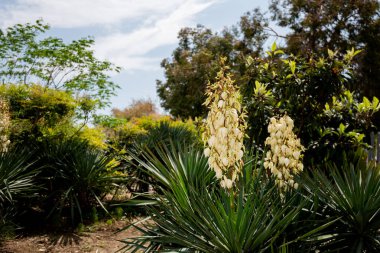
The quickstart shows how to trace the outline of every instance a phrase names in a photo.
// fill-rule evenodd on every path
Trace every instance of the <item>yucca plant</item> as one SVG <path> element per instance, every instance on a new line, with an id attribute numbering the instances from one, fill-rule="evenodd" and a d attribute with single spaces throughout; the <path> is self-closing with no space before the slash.
<path id="1" fill-rule="evenodd" d="M 0 152 L 0 205 L 7 203 L 11 203 L 17 200 L 18 197 L 23 197 L 27 196 L 30 197 L 35 194 L 37 188 L 34 179 L 39 170 L 31 169 L 33 162 L 29 162 L 34 154 L 24 150 L 13 150 L 8 152 Z"/>
<path id="2" fill-rule="evenodd" d="M 61 215 L 63 211 L 69 211 L 71 221 L 74 225 L 78 222 L 83 222 L 83 219 L 90 215 L 92 207 L 99 205 L 106 210 L 102 201 L 103 196 L 116 184 L 119 178 L 110 172 L 110 164 L 113 157 L 105 155 L 102 151 L 89 147 L 86 142 L 75 140 L 68 140 L 61 143 L 55 143 L 44 146 L 43 159 L 51 165 L 44 172 L 47 180 L 46 184 L 50 192 L 47 203 L 51 203 L 49 215 Z"/>
<path id="3" fill-rule="evenodd" d="M 313 242 L 317 244 L 319 249 L 324 252 L 330 251 L 339 252 L 380 252 L 380 167 L 373 164 L 366 164 L 363 153 L 359 153 L 359 158 L 354 162 L 346 161 L 341 165 L 329 164 L 328 169 L 329 173 L 327 175 L 320 171 L 314 171 L 312 175 L 304 177 L 302 183 L 305 189 L 319 200 L 324 208 L 320 214 L 326 219 L 339 219 L 332 226 L 322 232 L 319 236 L 314 238 Z"/>
<path id="4" fill-rule="evenodd" d="M 182 252 L 261 252 L 287 248 L 291 242 L 284 239 L 283 233 L 290 225 L 294 223 L 305 205 L 305 201 L 295 192 L 284 202 L 273 180 L 268 178 L 261 165 L 261 161 L 257 159 L 246 160 L 242 175 L 238 182 L 240 190 L 236 194 L 232 194 L 219 186 L 214 172 L 208 166 L 207 159 L 201 152 L 190 149 L 177 149 L 173 148 L 160 148 L 157 152 L 159 157 L 149 150 L 144 152 L 145 160 L 139 160 L 145 171 L 160 182 L 161 193 L 153 196 L 156 201 L 156 205 L 150 206 L 148 210 L 151 220 L 132 225 L 144 234 L 141 236 L 124 240 L 126 246 L 123 250 L 150 252 L 163 251 Z M 315 232 L 305 229 L 303 234 L 291 239 L 299 240 L 310 235 Z"/>
<path id="5" fill-rule="evenodd" d="M 144 156 L 141 154 L 141 150 L 148 149 L 154 153 L 156 149 L 154 148 L 159 145 L 170 146 L 173 142 L 174 139 L 176 143 L 180 143 L 184 145 L 199 147 L 198 148 L 202 146 L 200 140 L 192 130 L 190 130 L 187 126 L 170 124 L 169 122 L 164 121 L 155 126 L 149 128 L 147 134 L 143 135 L 136 139 L 134 145 L 128 149 L 129 151 L 134 153 L 133 157 L 137 157 L 144 160 Z M 127 184 L 132 192 L 137 193 L 143 193 L 149 191 L 149 185 L 155 185 L 156 183 L 145 171 L 138 168 L 140 164 L 131 162 L 127 170 L 129 177 Z M 153 154 L 156 156 L 159 154 Z"/>
<path id="6" fill-rule="evenodd" d="M 4 235 L 10 233 L 16 226 L 15 221 L 20 210 L 20 206 L 26 206 L 29 200 L 37 196 L 38 187 L 35 178 L 39 171 L 38 169 L 32 169 L 33 161 L 33 153 L 25 150 L 14 149 L 7 152 L 0 152 L 0 235 Z"/>

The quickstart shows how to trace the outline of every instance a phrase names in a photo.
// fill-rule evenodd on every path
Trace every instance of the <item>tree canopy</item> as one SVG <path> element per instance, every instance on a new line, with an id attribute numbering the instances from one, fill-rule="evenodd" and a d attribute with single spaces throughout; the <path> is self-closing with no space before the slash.
<path id="1" fill-rule="evenodd" d="M 377 0 L 353 0 L 349 1 L 343 0 L 336 0 L 332 1 L 320 0 L 299 1 L 291 0 L 272 0 L 270 7 L 272 18 L 278 25 L 290 29 L 290 33 L 286 36 L 286 47 L 289 52 L 297 55 L 326 54 L 327 49 L 344 52 L 353 48 L 362 49 L 362 53 L 355 58 L 355 62 L 359 65 L 355 68 L 356 85 L 364 95 L 371 96 L 380 94 L 380 2 Z"/>
<path id="2" fill-rule="evenodd" d="M 42 38 L 42 36 L 50 27 L 39 20 L 34 23 L 18 24 L 0 31 L 0 80 L 2 84 L 14 83 L 28 85 L 33 83 L 37 83 L 45 87 L 70 92 L 75 98 L 82 98 L 86 97 L 95 101 L 98 108 L 103 107 L 108 104 L 110 98 L 118 87 L 118 85 L 109 80 L 109 72 L 120 70 L 108 61 L 103 61 L 96 58 L 91 48 L 94 42 L 93 38 L 83 38 L 66 44 L 61 38 L 51 37 Z"/>
<path id="3" fill-rule="evenodd" d="M 345 52 L 354 48 L 362 51 L 353 60 L 352 85 L 358 93 L 370 97 L 380 94 L 380 11 L 379 2 L 375 0 L 361 1 L 331 1 L 319 0 L 305 1 L 283 0 L 272 0 L 267 14 L 263 14 L 257 9 L 242 16 L 238 25 L 225 29 L 220 33 L 216 33 L 202 26 L 195 28 L 183 28 L 179 34 L 179 44 L 170 58 L 164 59 L 162 63 L 166 79 L 157 81 L 157 90 L 161 101 L 161 105 L 174 116 L 183 118 L 205 116 L 205 107 L 202 105 L 205 99 L 205 88 L 208 81 L 212 82 L 218 67 L 217 63 L 220 56 L 226 56 L 237 85 L 242 85 L 252 80 L 252 73 L 247 74 L 246 57 L 266 59 L 263 46 L 269 36 L 276 36 L 285 42 L 282 49 L 288 53 L 305 58 L 327 57 L 328 49 L 335 53 L 342 58 Z M 290 31 L 286 36 L 279 35 L 270 27 L 269 19 Z"/>
<path id="4" fill-rule="evenodd" d="M 230 28 L 226 28 L 220 33 L 216 33 L 202 25 L 195 28 L 184 28 L 178 33 L 179 45 L 174 51 L 171 58 L 164 59 L 161 64 L 165 71 L 166 81 L 157 80 L 157 89 L 158 95 L 161 99 L 161 105 L 174 116 L 184 118 L 202 116 L 206 116 L 206 108 L 202 105 L 205 100 L 205 94 L 207 83 L 214 81 L 216 74 L 219 70 L 219 61 L 220 57 L 226 57 L 226 64 L 230 65 L 234 70 L 234 74 L 238 80 L 245 72 L 245 55 L 258 56 L 263 49 L 263 44 L 267 38 L 264 29 L 268 21 L 258 10 L 254 10 L 245 14 L 241 19 L 239 24 Z"/>

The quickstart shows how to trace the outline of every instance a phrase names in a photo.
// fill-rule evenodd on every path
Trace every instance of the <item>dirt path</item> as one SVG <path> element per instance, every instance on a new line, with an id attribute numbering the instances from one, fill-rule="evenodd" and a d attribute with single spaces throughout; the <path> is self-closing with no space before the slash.
<path id="1" fill-rule="evenodd" d="M 79 253 L 83 252 L 100 253 L 113 253 L 122 248 L 122 247 L 126 245 L 118 241 L 126 238 L 130 238 L 138 235 L 138 232 L 134 229 L 130 229 L 127 231 L 122 231 L 119 233 L 114 234 L 131 222 L 128 221 L 115 221 L 112 225 L 108 225 L 105 223 L 100 223 L 90 227 L 86 227 L 82 233 L 49 234 L 34 236 L 27 236 L 5 241 L 4 243 L 0 248 L 0 253 L 38 253 L 42 252 L 57 253 Z"/>

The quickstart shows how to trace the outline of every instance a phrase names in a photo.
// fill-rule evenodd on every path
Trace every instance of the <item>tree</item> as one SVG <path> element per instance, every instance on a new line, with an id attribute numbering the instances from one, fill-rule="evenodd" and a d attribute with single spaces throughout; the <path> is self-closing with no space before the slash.
<path id="1" fill-rule="evenodd" d="M 112 111 L 113 116 L 117 118 L 123 118 L 129 120 L 133 118 L 139 118 L 145 116 L 153 115 L 157 115 L 158 114 L 156 105 L 154 103 L 151 99 L 141 99 L 137 100 L 133 100 L 130 106 L 126 107 L 127 108 L 120 110 L 122 109 L 113 108 Z"/>
<path id="2" fill-rule="evenodd" d="M 271 17 L 278 25 L 290 29 L 290 33 L 284 36 L 286 43 L 284 47 L 288 53 L 306 58 L 311 57 L 327 56 L 328 49 L 343 53 L 353 48 L 363 50 L 354 60 L 353 80 L 351 83 L 356 90 L 360 90 L 361 94 L 370 97 L 380 95 L 380 3 L 376 0 L 339 0 L 335 1 L 317 0 L 308 1 L 284 0 L 271 0 L 270 11 Z M 174 51 L 171 59 L 166 59 L 162 62 L 162 66 L 165 70 L 166 81 L 157 81 L 157 90 L 162 102 L 162 106 L 174 116 L 186 117 L 205 116 L 205 110 L 203 106 L 205 87 L 208 80 L 212 82 L 218 68 L 216 61 L 221 56 L 227 56 L 230 65 L 238 86 L 248 81 L 245 75 L 245 57 L 250 56 L 254 58 L 263 54 L 262 46 L 268 36 L 280 36 L 269 26 L 268 17 L 260 13 L 257 9 L 251 13 L 247 13 L 241 17 L 239 25 L 225 30 L 220 34 L 215 33 L 203 27 L 195 29 L 185 28 L 179 34 L 179 47 Z"/>
<path id="3" fill-rule="evenodd" d="M 105 106 L 109 103 L 109 99 L 114 93 L 119 86 L 109 80 L 108 72 L 113 71 L 119 71 L 120 69 L 109 62 L 96 59 L 92 50 L 90 49 L 94 42 L 92 38 L 85 38 L 73 41 L 67 44 L 60 38 L 50 37 L 40 39 L 42 34 L 50 28 L 40 20 L 39 20 L 32 24 L 19 24 L 0 31 L 0 80 L 2 84 L 14 83 L 28 85 L 33 83 L 37 83 L 45 87 L 55 89 L 66 91 L 72 93 L 75 98 L 87 98 L 96 102 L 96 107 L 100 108 Z"/>
<path id="4" fill-rule="evenodd" d="M 201 26 L 194 28 L 184 28 L 178 33 L 179 45 L 174 51 L 171 58 L 164 59 L 161 64 L 165 71 L 166 81 L 157 80 L 157 91 L 161 101 L 161 105 L 175 117 L 189 118 L 193 118 L 206 115 L 206 108 L 203 104 L 205 100 L 206 87 L 208 82 L 214 82 L 216 74 L 220 68 L 219 63 L 220 57 L 227 57 L 226 63 L 231 67 L 237 83 L 241 83 L 245 80 L 241 80 L 245 71 L 245 55 L 258 56 L 262 51 L 263 44 L 266 38 L 264 27 L 267 26 L 267 19 L 255 9 L 252 13 L 248 12 L 242 17 L 238 26 L 234 26 L 229 29 L 224 29 L 220 34 L 212 32 L 211 30 Z"/>
<path id="5" fill-rule="evenodd" d="M 369 96 L 374 96 L 380 94 L 380 2 L 377 0 L 336 0 L 332 1 L 320 0 L 299 1 L 293 0 L 272 0 L 270 7 L 272 18 L 279 25 L 290 29 L 291 31 L 287 36 L 286 43 L 287 51 L 297 55 L 325 54 L 327 49 L 344 52 L 352 48 L 363 49 L 362 53 L 355 59 L 357 66 L 355 70 L 356 86 L 361 89 L 363 94 Z"/>

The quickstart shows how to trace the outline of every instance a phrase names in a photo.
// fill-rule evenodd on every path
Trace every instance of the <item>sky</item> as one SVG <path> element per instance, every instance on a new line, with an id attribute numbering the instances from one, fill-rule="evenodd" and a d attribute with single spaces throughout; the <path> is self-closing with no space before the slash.
<path id="1" fill-rule="evenodd" d="M 89 36 L 95 38 L 94 51 L 96 56 L 100 59 L 108 60 L 123 69 L 119 74 L 112 74 L 111 80 L 120 85 L 121 89 L 117 91 L 117 95 L 111 99 L 112 104 L 110 108 L 102 111 L 103 115 L 109 113 L 111 108 L 126 108 L 133 100 L 142 99 L 151 99 L 159 106 L 160 101 L 156 93 L 156 79 L 164 80 L 164 73 L 160 65 L 161 60 L 169 57 L 178 44 L 177 34 L 182 27 L 194 27 L 199 23 L 215 31 L 220 31 L 225 27 L 236 24 L 244 13 L 258 7 L 262 10 L 268 10 L 268 0 L 118 0 L 0 0 L 0 28 L 4 29 L 15 24 L 31 22 L 41 18 L 52 27 L 47 35 L 63 38 L 67 42 Z"/>

